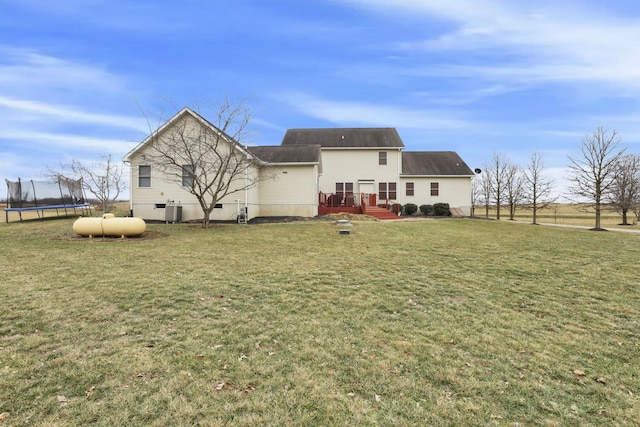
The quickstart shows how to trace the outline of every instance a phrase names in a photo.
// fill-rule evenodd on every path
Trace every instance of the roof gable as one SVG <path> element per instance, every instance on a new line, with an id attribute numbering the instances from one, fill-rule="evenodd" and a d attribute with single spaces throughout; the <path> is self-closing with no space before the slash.
<path id="1" fill-rule="evenodd" d="M 317 128 L 315 129 L 291 129 L 287 130 L 281 144 L 283 146 L 319 145 L 323 148 L 396 148 L 400 149 L 405 146 L 395 128 Z"/>
<path id="2" fill-rule="evenodd" d="M 435 176 L 474 176 L 473 172 L 457 153 L 450 151 L 429 151 L 425 152 L 402 152 L 402 175 Z"/>
<path id="3" fill-rule="evenodd" d="M 187 107 L 185 107 L 177 113 L 158 128 L 150 133 L 147 137 L 123 157 L 123 161 L 130 162 L 132 158 L 149 144 L 162 133 L 169 129 L 172 125 L 188 115 L 192 116 L 197 121 L 203 126 L 219 133 L 225 141 L 236 146 L 240 151 L 246 153 L 245 147 L 239 143 L 205 119 L 200 114 Z"/>

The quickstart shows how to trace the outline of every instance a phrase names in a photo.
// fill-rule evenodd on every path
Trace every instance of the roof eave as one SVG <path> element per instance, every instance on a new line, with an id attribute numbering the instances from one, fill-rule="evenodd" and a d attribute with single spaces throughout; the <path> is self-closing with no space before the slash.
<path id="1" fill-rule="evenodd" d="M 390 150 L 395 150 L 400 151 L 405 147 L 390 147 L 380 146 L 358 147 L 334 147 L 322 146 L 321 150 L 369 150 L 373 151 Z"/>
<path id="2" fill-rule="evenodd" d="M 449 175 L 427 174 L 400 174 L 400 177 L 405 178 L 410 178 L 414 177 L 419 178 L 419 177 L 426 178 L 430 177 L 435 178 L 469 178 L 474 176 L 473 174 L 467 175 Z"/>
<path id="3" fill-rule="evenodd" d="M 265 162 L 266 167 L 267 166 L 306 166 L 319 165 L 320 162 Z"/>

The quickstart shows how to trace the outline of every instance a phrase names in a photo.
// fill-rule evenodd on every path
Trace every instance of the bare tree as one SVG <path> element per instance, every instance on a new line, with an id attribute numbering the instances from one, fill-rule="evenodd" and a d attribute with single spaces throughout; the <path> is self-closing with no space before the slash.
<path id="1" fill-rule="evenodd" d="M 640 205 L 640 156 L 636 154 L 630 154 L 621 157 L 615 170 L 615 175 L 612 187 L 607 199 L 611 204 L 614 210 L 622 215 L 622 225 L 628 225 L 628 211 L 634 211 L 635 206 Z"/>
<path id="2" fill-rule="evenodd" d="M 267 175 L 263 173 L 259 174 L 255 166 L 258 160 L 252 157 L 242 144 L 248 139 L 248 125 L 252 116 L 244 102 L 234 103 L 225 97 L 217 106 L 207 108 L 212 114 L 212 121 L 205 120 L 200 113 L 200 107 L 194 108 L 197 118 L 191 115 L 182 115 L 169 127 L 163 131 L 159 129 L 151 133 L 151 147 L 150 162 L 162 170 L 167 179 L 188 190 L 197 200 L 203 213 L 202 226 L 209 227 L 211 213 L 220 200 L 229 195 L 247 190 Z"/>
<path id="3" fill-rule="evenodd" d="M 524 192 L 524 180 L 521 168 L 515 163 L 509 161 L 505 161 L 504 168 L 504 174 L 505 180 L 504 182 L 505 196 L 509 209 L 509 219 L 514 221 L 516 208 L 522 203 Z"/>
<path id="4" fill-rule="evenodd" d="M 632 206 L 632 210 L 634 214 L 636 217 L 636 222 L 640 221 L 640 203 L 638 203 Z"/>
<path id="5" fill-rule="evenodd" d="M 484 166 L 487 174 L 487 182 L 490 187 L 490 195 L 495 202 L 496 208 L 496 219 L 500 220 L 501 214 L 501 206 L 504 200 L 505 194 L 507 160 L 501 155 L 494 153 L 490 164 Z"/>
<path id="6" fill-rule="evenodd" d="M 111 153 L 102 153 L 98 161 L 91 164 L 87 164 L 77 159 L 73 159 L 67 163 L 61 163 L 59 169 L 51 169 L 46 173 L 55 180 L 64 179 L 82 179 L 82 184 L 85 191 L 91 194 L 97 199 L 101 206 L 103 212 L 108 212 L 112 204 L 117 201 L 122 191 L 126 190 L 125 170 L 124 165 L 120 162 L 114 161 Z"/>
<path id="7" fill-rule="evenodd" d="M 475 176 L 474 180 L 476 183 L 478 194 L 478 202 L 483 204 L 485 209 L 485 218 L 489 219 L 489 210 L 491 203 L 492 196 L 491 175 L 491 171 L 485 167 L 485 169 L 482 173 L 479 178 Z M 479 181 L 475 181 L 476 179 Z"/>
<path id="8" fill-rule="evenodd" d="M 475 210 L 483 201 L 483 179 L 479 175 L 475 175 L 472 179 L 471 184 L 472 189 L 471 196 L 471 216 L 474 217 L 475 215 Z"/>
<path id="9" fill-rule="evenodd" d="M 533 224 L 537 224 L 537 212 L 555 201 L 555 198 L 551 197 L 551 193 L 553 188 L 553 182 L 548 179 L 544 174 L 544 165 L 540 156 L 535 152 L 531 155 L 529 163 L 524 171 L 525 187 L 525 201 L 533 211 Z"/>
<path id="10" fill-rule="evenodd" d="M 570 194 L 575 197 L 576 202 L 585 202 L 587 207 L 595 212 L 595 230 L 602 230 L 601 223 L 601 214 L 604 202 L 612 190 L 619 161 L 625 152 L 625 148 L 619 148 L 620 138 L 615 130 L 611 132 L 599 126 L 591 135 L 586 135 L 583 140 L 578 154 L 574 156 L 569 156 L 569 181 L 572 183 L 569 188 Z"/>

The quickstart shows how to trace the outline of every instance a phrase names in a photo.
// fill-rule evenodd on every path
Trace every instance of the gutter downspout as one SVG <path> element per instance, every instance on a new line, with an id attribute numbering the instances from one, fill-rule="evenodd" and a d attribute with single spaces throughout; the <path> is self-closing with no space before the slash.
<path id="1" fill-rule="evenodd" d="M 130 210 L 129 214 L 133 217 L 133 199 L 132 195 L 133 183 L 133 169 L 130 161 L 127 161 L 123 160 L 123 164 L 128 164 L 130 170 L 129 175 L 130 178 L 129 183 L 129 202 Z"/>
<path id="2" fill-rule="evenodd" d="M 246 217 L 248 221 L 248 186 L 249 180 L 248 176 L 249 172 L 249 167 L 251 163 L 252 157 L 248 152 L 248 147 L 249 146 L 245 145 L 245 150 L 247 162 L 248 163 L 245 169 L 245 174 L 244 207 L 244 212 L 246 216 Z"/>

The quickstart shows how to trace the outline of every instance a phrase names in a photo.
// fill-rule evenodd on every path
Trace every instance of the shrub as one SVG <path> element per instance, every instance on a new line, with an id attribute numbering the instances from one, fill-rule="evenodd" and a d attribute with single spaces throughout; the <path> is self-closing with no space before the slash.
<path id="1" fill-rule="evenodd" d="M 437 203 L 433 205 L 433 206 L 435 213 L 436 216 L 451 216 L 450 207 L 448 203 Z"/>
<path id="2" fill-rule="evenodd" d="M 404 215 L 410 216 L 417 212 L 418 208 L 419 207 L 415 204 L 411 203 L 408 203 L 404 205 Z"/>
<path id="3" fill-rule="evenodd" d="M 427 204 L 423 205 L 421 205 L 419 209 L 424 215 L 431 216 L 435 213 L 433 205 Z"/>
<path id="4" fill-rule="evenodd" d="M 402 212 L 402 205 L 397 203 L 394 203 L 392 206 L 392 212 L 397 213 Z"/>

